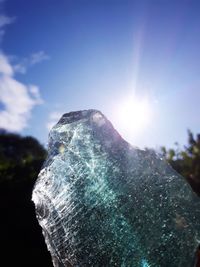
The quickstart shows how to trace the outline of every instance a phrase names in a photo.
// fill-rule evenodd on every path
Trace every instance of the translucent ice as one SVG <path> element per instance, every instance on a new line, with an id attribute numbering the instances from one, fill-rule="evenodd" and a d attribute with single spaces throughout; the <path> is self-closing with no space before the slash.
<path id="1" fill-rule="evenodd" d="M 43 231 L 47 246 L 52 256 L 54 266 L 93 267 L 192 267 L 196 250 L 200 241 L 200 216 L 199 199 L 191 190 L 185 180 L 151 150 L 141 150 L 134 148 L 124 140 L 120 136 L 101 112 L 94 110 L 88 110 L 65 114 L 50 132 L 48 157 L 40 173 L 33 192 L 33 200 L 35 204 L 37 217 Z"/>

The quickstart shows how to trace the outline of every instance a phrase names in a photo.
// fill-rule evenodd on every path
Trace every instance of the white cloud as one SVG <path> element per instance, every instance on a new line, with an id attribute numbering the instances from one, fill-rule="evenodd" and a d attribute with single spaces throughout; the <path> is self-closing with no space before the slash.
<path id="1" fill-rule="evenodd" d="M 15 72 L 22 73 L 20 74 L 25 74 L 28 68 L 34 65 L 42 62 L 43 61 L 48 60 L 51 58 L 43 51 L 39 51 L 37 52 L 32 54 L 28 57 L 27 58 L 23 58 L 20 62 L 14 65 L 14 68 Z"/>
<path id="2" fill-rule="evenodd" d="M 49 60 L 50 58 L 44 51 L 40 51 L 36 53 L 33 53 L 30 58 L 30 64 L 33 65 L 41 62 L 45 60 Z"/>
<path id="3" fill-rule="evenodd" d="M 55 111 L 51 113 L 50 113 L 49 117 L 49 121 L 47 122 L 46 126 L 48 130 L 51 130 L 54 125 L 56 124 L 63 114 L 62 112 Z"/>
<path id="4" fill-rule="evenodd" d="M 5 27 L 10 24 L 14 22 L 16 19 L 15 17 L 9 17 L 3 14 L 0 14 L 0 40 L 1 42 L 3 38 L 5 33 Z M 0 0 L 0 5 L 3 1 Z"/>
<path id="5" fill-rule="evenodd" d="M 0 73 L 3 74 L 12 76 L 13 74 L 13 69 L 7 57 L 2 53 L 0 53 Z"/>
<path id="6" fill-rule="evenodd" d="M 17 71 L 26 72 L 27 66 L 35 64 L 43 60 L 47 59 L 47 55 L 42 51 L 31 55 L 30 59 L 25 59 L 23 64 L 17 66 L 13 66 L 10 62 L 8 57 L 4 53 L 0 51 L 0 103 L 2 107 L 0 109 L 0 128 L 2 128 L 11 131 L 15 131 L 19 132 L 23 130 L 28 125 L 28 121 L 31 115 L 31 112 L 34 106 L 44 103 L 40 95 L 40 92 L 38 87 L 34 85 L 27 85 L 23 83 L 18 81 L 14 76 Z M 3 14 L 0 14 L 0 42 L 5 32 L 5 26 L 14 22 L 16 18 L 9 17 Z M 0 4 L 4 1 L 0 0 Z"/>
<path id="7" fill-rule="evenodd" d="M 9 17 L 3 14 L 1 14 L 0 17 L 0 28 L 5 27 L 5 26 L 10 24 L 14 22 L 16 18 L 14 17 Z"/>
<path id="8" fill-rule="evenodd" d="M 27 64 L 24 60 L 19 63 L 13 66 L 14 71 L 17 73 L 25 74 L 27 70 Z"/>
<path id="9" fill-rule="evenodd" d="M 29 88 L 29 90 L 32 95 L 35 99 L 35 103 L 38 104 L 43 104 L 44 102 L 40 95 L 40 93 L 39 88 L 35 85 L 30 85 Z"/>
<path id="10" fill-rule="evenodd" d="M 2 52 L 0 55 L 0 102 L 3 106 L 3 110 L 0 111 L 0 127 L 10 131 L 19 131 L 23 130 L 27 126 L 29 118 L 30 118 L 31 112 L 34 106 L 42 103 L 42 99 L 41 99 L 38 86 L 33 85 L 26 85 L 18 81 L 14 77 L 14 73 L 13 68 L 8 59 Z"/>

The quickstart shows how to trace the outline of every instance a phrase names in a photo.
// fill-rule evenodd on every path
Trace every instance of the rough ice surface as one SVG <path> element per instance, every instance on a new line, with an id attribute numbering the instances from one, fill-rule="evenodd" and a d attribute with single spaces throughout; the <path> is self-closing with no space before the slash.
<path id="1" fill-rule="evenodd" d="M 40 173 L 34 188 L 32 198 L 35 204 L 37 217 L 42 228 L 47 246 L 51 254 L 54 266 L 91 267 L 193 267 L 195 252 L 200 241 L 200 217 L 199 198 L 194 194 L 185 180 L 151 150 L 141 150 L 133 147 L 120 137 L 112 125 L 101 112 L 94 110 L 66 113 L 50 132 L 48 157 Z"/>

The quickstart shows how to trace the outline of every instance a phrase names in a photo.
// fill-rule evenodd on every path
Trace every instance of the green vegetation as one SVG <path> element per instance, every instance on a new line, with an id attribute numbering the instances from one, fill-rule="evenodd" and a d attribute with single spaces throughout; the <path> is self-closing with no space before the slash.
<path id="1" fill-rule="evenodd" d="M 198 134 L 195 139 L 194 136 L 192 132 L 188 130 L 188 144 L 182 149 L 181 150 L 177 142 L 176 145 L 176 149 L 171 149 L 167 150 L 165 147 L 161 147 L 161 153 L 162 155 L 176 171 L 186 178 L 189 183 L 194 191 L 200 196 L 200 134 Z"/>
<path id="2" fill-rule="evenodd" d="M 16 134 L 8 133 L 1 131 L 0 134 L 0 183 L 10 181 L 15 182 L 29 179 L 27 180 L 33 181 L 36 177 L 46 156 L 46 152 L 42 145 L 38 141 L 32 137 L 22 137 Z"/>

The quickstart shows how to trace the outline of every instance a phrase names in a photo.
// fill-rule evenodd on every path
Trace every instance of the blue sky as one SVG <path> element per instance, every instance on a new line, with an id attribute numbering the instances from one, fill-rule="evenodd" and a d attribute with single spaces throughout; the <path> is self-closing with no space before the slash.
<path id="1" fill-rule="evenodd" d="M 27 135 L 32 135 L 39 139 L 44 145 L 47 141 L 49 128 L 56 122 L 61 114 L 71 111 L 93 108 L 101 110 L 112 122 L 126 140 L 137 146 L 157 148 L 162 145 L 170 147 L 177 141 L 182 145 L 187 143 L 187 128 L 191 129 L 195 134 L 200 132 L 200 34 L 200 1 L 168 0 L 127 1 L 123 0 L 58 0 L 43 0 L 39 1 L 15 0 L 0 1 L 0 33 L 1 43 L 0 66 L 0 127 Z M 128 113 L 124 112 L 129 104 Z M 139 107 L 144 107 L 145 111 Z"/>

